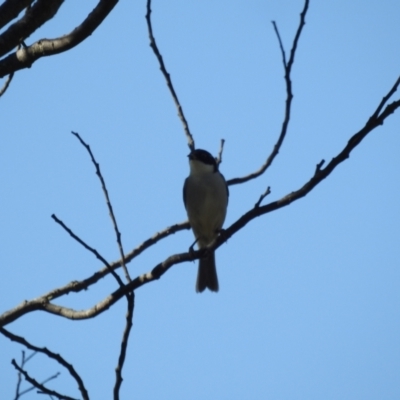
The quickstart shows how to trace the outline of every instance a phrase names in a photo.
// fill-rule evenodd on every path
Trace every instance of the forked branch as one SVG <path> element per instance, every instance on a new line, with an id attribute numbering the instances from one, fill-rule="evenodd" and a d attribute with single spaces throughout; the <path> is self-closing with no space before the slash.
<path id="1" fill-rule="evenodd" d="M 117 0 L 99 0 L 98 4 L 81 24 L 68 34 L 54 39 L 42 39 L 29 46 L 22 46 L 20 49 L 0 60 L 0 78 L 22 69 L 31 67 L 33 63 L 42 57 L 51 56 L 71 49 L 79 44 L 91 35 L 104 20 L 119 1 Z M 32 29 L 20 35 L 21 31 L 16 24 L 15 29 L 17 33 L 7 31 L 2 34 L 10 35 L 14 40 L 7 42 L 7 46 L 2 49 L 0 45 L 1 54 L 5 54 L 20 43 L 23 39 L 39 26 L 33 24 Z M 62 5 L 63 0 L 55 0 L 51 1 L 43 0 L 36 3 L 42 3 L 48 6 L 50 3 L 54 9 L 56 4 Z"/>

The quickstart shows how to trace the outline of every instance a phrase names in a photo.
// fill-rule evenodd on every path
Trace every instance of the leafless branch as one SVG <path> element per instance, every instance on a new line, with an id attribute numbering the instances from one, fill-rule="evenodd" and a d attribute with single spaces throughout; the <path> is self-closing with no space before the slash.
<path id="1" fill-rule="evenodd" d="M 256 202 L 254 207 L 257 208 L 260 206 L 265 197 L 267 197 L 271 192 L 270 187 L 268 186 L 264 193 L 260 196 L 259 200 Z"/>
<path id="2" fill-rule="evenodd" d="M 100 165 L 96 160 L 93 154 L 89 145 L 82 139 L 78 133 L 72 131 L 72 133 L 80 142 L 85 148 L 88 152 L 91 158 L 91 160 L 96 170 L 96 174 L 99 178 L 106 201 L 107 207 L 108 208 L 110 217 L 112 221 L 119 249 L 122 262 L 122 267 L 124 271 L 127 282 L 131 281 L 130 276 L 125 264 L 125 258 L 122 244 L 121 239 L 121 234 L 119 230 L 111 202 L 109 196 L 105 181 L 100 170 Z"/>
<path id="3" fill-rule="evenodd" d="M 119 400 L 119 393 L 121 385 L 123 380 L 122 375 L 122 370 L 126 356 L 128 341 L 132 326 L 133 313 L 134 309 L 135 293 L 131 291 L 127 293 L 127 299 L 128 305 L 126 317 L 126 321 L 125 328 L 123 334 L 118 362 L 115 372 L 116 372 L 116 379 L 114 387 L 114 400 Z"/>
<path id="4" fill-rule="evenodd" d="M 0 316 L 0 326 L 4 326 L 25 314 L 33 311 L 40 310 L 71 319 L 83 319 L 92 318 L 106 310 L 128 293 L 148 283 L 158 279 L 170 268 L 174 265 L 188 261 L 192 261 L 202 257 L 206 249 L 186 253 L 176 254 L 169 257 L 155 266 L 150 272 L 136 277 L 124 287 L 119 288 L 94 306 L 86 310 L 77 311 L 54 304 L 49 301 L 73 290 L 74 284 L 80 291 L 89 281 L 73 282 L 65 287 L 55 290 L 44 296 L 23 303 Z M 400 84 L 400 77 L 393 87 L 384 98 L 384 104 L 380 103 L 377 109 L 380 113 L 374 112 L 362 129 L 352 136 L 343 150 L 328 163 L 324 169 L 320 162 L 312 177 L 299 189 L 290 193 L 278 200 L 263 206 L 257 204 L 228 228 L 224 232 L 210 249 L 216 249 L 237 232 L 254 219 L 260 216 L 284 207 L 305 196 L 316 186 L 324 180 L 337 166 L 348 158 L 350 154 L 370 132 L 384 123 L 385 119 L 400 107 L 400 99 L 386 105 L 389 99 L 389 94 L 394 94 Z"/>
<path id="5" fill-rule="evenodd" d="M 18 400 L 19 399 L 21 395 L 20 391 L 20 387 L 22 382 L 22 375 L 19 371 L 17 380 L 16 391 L 14 400 Z M 22 351 L 21 363 L 21 367 L 24 368 L 25 364 L 27 361 L 25 357 L 25 351 Z M 33 354 L 35 354 L 34 352 Z"/>
<path id="6" fill-rule="evenodd" d="M 61 394 L 55 391 L 48 389 L 41 383 L 40 383 L 33 378 L 24 370 L 19 366 L 18 365 L 14 359 L 13 358 L 12 363 L 12 364 L 19 372 L 23 374 L 25 379 L 35 387 L 42 393 L 48 394 L 48 395 L 57 397 L 61 400 L 77 400 L 79 399 L 72 398 Z M 58 377 L 59 373 L 58 373 L 46 380 L 48 381 L 57 377 Z"/>
<path id="7" fill-rule="evenodd" d="M 123 286 L 124 284 L 121 279 L 115 272 L 113 268 L 110 265 L 105 258 L 101 256 L 97 250 L 91 247 L 87 244 L 80 238 L 69 228 L 65 225 L 65 223 L 58 218 L 54 213 L 52 216 L 53 220 L 61 226 L 68 232 L 70 236 L 83 246 L 83 247 L 96 256 L 96 258 L 100 260 L 106 266 L 109 271 L 117 281 L 120 286 Z"/>
<path id="8" fill-rule="evenodd" d="M 216 160 L 218 167 L 221 163 L 222 161 L 222 155 L 224 147 L 225 140 L 223 139 L 221 139 L 219 153 L 218 151 L 218 156 L 217 156 Z"/>
<path id="9" fill-rule="evenodd" d="M 162 56 L 159 50 L 154 37 L 152 28 L 151 17 L 151 0 L 147 0 L 147 9 L 146 18 L 148 29 L 150 41 L 150 45 L 159 63 L 161 71 L 166 81 L 169 90 L 173 98 L 176 107 L 178 112 L 178 115 L 183 125 L 184 130 L 188 143 L 188 145 L 191 151 L 194 150 L 195 146 L 194 140 L 192 135 L 189 129 L 189 126 L 184 114 L 183 110 L 176 93 L 174 88 L 172 82 L 170 75 L 166 69 Z"/>
<path id="10" fill-rule="evenodd" d="M 285 73 L 286 95 L 285 110 L 285 114 L 280 134 L 278 139 L 274 146 L 272 151 L 260 169 L 243 177 L 231 179 L 226 183 L 230 185 L 240 184 L 256 178 L 263 174 L 272 163 L 279 152 L 287 132 L 291 113 L 291 106 L 293 97 L 291 77 L 291 73 L 298 44 L 298 42 L 305 24 L 305 19 L 309 4 L 309 0 L 305 0 L 304 6 L 300 16 L 300 20 L 291 49 L 289 59 L 286 63 L 286 56 L 276 23 L 273 20 L 273 26 L 277 36 L 282 55 L 283 65 Z"/>
<path id="11" fill-rule="evenodd" d="M 65 0 L 55 0 L 50 2 L 46 0 L 37 0 L 26 12 L 23 17 L 8 27 L 4 32 L 0 34 L 0 57 L 8 53 L 20 43 L 21 39 L 23 40 L 27 38 L 35 31 L 46 22 L 54 17 Z"/>
<path id="12" fill-rule="evenodd" d="M 12 72 L 6 79 L 6 80 L 3 86 L 0 90 L 0 98 L 5 93 L 9 86 L 13 78 L 14 74 L 14 72 Z"/>
<path id="13" fill-rule="evenodd" d="M 0 332 L 9 339 L 13 341 L 21 344 L 31 350 L 44 354 L 48 357 L 56 361 L 65 368 L 66 368 L 72 377 L 76 381 L 79 390 L 84 400 L 89 400 L 89 396 L 82 379 L 73 366 L 69 363 L 61 356 L 53 352 L 48 349 L 35 346 L 30 343 L 24 338 L 16 335 L 3 328 L 0 328 Z M 50 379 L 45 380 L 42 384 L 50 380 Z M 19 372 L 23 373 L 20 369 Z M 39 388 L 36 384 L 35 387 Z M 21 370 L 24 365 L 23 363 Z"/>
<path id="14" fill-rule="evenodd" d="M 120 232 L 109 196 L 105 181 L 102 175 L 99 164 L 96 160 L 89 145 L 82 139 L 78 133 L 72 132 L 78 139 L 88 152 L 91 158 L 91 160 L 96 170 L 96 174 L 100 180 L 103 192 L 105 196 L 106 202 L 112 222 L 120 254 L 122 267 L 124 271 L 127 282 L 132 282 L 125 262 L 125 257 Z M 119 400 L 119 393 L 122 382 L 122 371 L 126 355 L 130 332 L 131 332 L 134 307 L 134 298 L 135 296 L 134 292 L 127 292 L 126 294 L 127 302 L 127 311 L 125 328 L 123 334 L 118 362 L 116 369 L 116 380 L 114 388 L 114 400 Z M 112 271 L 111 267 L 109 271 Z M 121 282 L 121 287 L 123 287 Z"/>
<path id="15" fill-rule="evenodd" d="M 73 292 L 77 293 L 86 290 L 109 273 L 109 270 L 106 266 L 89 277 L 81 281 L 72 281 L 64 286 L 50 291 L 37 299 L 30 301 L 25 301 L 14 308 L 3 313 L 0 317 L 0 326 L 4 326 L 14 321 L 19 318 L 27 312 L 31 312 L 37 310 L 40 303 L 47 303 L 53 300 Z M 125 256 L 125 262 L 127 263 L 158 242 L 170 235 L 185 229 L 189 229 L 191 227 L 187 221 L 166 228 L 145 241 Z M 114 270 L 122 265 L 121 260 L 118 260 L 110 264 L 111 268 Z M 73 319 L 71 315 L 68 311 L 65 311 L 65 316 L 69 315 Z"/>
<path id="16" fill-rule="evenodd" d="M 30 68 L 35 61 L 42 57 L 54 55 L 68 50 L 76 46 L 92 34 L 108 15 L 118 2 L 118 0 L 99 0 L 98 4 L 81 24 L 68 34 L 54 39 L 42 39 L 29 46 L 22 48 L 0 60 L 0 78 L 18 70 L 26 68 Z M 18 43 L 13 40 L 11 48 L 8 49 L 9 46 L 3 48 L 3 54 L 9 51 L 18 44 L 21 39 L 25 39 L 25 36 L 18 36 Z M 55 0 L 51 2 L 44 0 L 36 1 L 36 4 L 43 3 L 51 4 L 55 7 L 55 4 L 62 3 L 63 0 Z"/>
<path id="17" fill-rule="evenodd" d="M 5 0 L 0 6 L 0 30 L 14 19 L 26 8 L 32 4 L 35 0 Z"/>

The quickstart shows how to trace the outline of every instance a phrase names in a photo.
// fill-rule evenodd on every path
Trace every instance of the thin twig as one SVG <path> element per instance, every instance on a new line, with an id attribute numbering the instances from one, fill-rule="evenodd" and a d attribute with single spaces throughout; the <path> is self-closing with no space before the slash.
<path id="1" fill-rule="evenodd" d="M 316 169 L 315 173 L 318 173 L 321 169 L 325 162 L 325 160 L 323 159 L 316 165 Z"/>
<path id="2" fill-rule="evenodd" d="M 53 390 L 51 390 L 47 388 L 42 384 L 37 381 L 33 378 L 24 370 L 19 366 L 18 365 L 14 359 L 13 358 L 12 363 L 12 364 L 17 370 L 23 374 L 25 379 L 35 387 L 40 390 L 41 393 L 47 394 L 51 396 L 54 396 L 61 400 L 79 400 L 68 396 L 63 395 Z M 51 377 L 51 379 L 52 379 L 56 378 L 59 374 L 60 373 L 58 373 Z"/>
<path id="3" fill-rule="evenodd" d="M 275 21 L 272 21 L 273 27 L 276 34 L 281 52 L 283 65 L 284 65 L 284 69 L 286 72 L 287 66 L 286 55 L 279 31 L 277 25 Z"/>
<path id="4" fill-rule="evenodd" d="M 20 388 L 22 380 L 22 375 L 19 371 L 17 375 L 18 377 L 17 379 L 16 392 L 14 400 L 18 400 L 20 397 Z M 25 357 L 25 351 L 22 350 L 21 364 L 22 368 L 23 368 L 26 362 Z"/>
<path id="5" fill-rule="evenodd" d="M 121 279 L 115 272 L 113 268 L 110 265 L 105 258 L 101 256 L 97 250 L 91 247 L 87 244 L 80 238 L 69 228 L 65 225 L 65 223 L 58 218 L 55 214 L 51 214 L 51 218 L 58 224 L 63 227 L 63 229 L 67 231 L 69 235 L 79 243 L 86 249 L 96 256 L 96 258 L 100 260 L 106 266 L 108 270 L 113 276 L 117 281 L 120 286 L 123 286 L 124 284 Z"/>
<path id="6" fill-rule="evenodd" d="M 49 377 L 41 382 L 39 383 L 42 385 L 43 385 L 48 382 L 52 380 L 57 378 L 60 374 L 59 372 L 58 372 L 53 375 Z M 21 392 L 20 395 L 23 395 L 35 389 L 34 385 L 33 387 L 32 385 L 31 387 Z M 38 391 L 39 394 L 47 394 L 42 392 Z M 50 398 L 52 399 L 51 395 Z"/>
<path id="7" fill-rule="evenodd" d="M 184 130 L 188 143 L 188 145 L 191 151 L 195 149 L 195 145 L 193 137 L 190 131 L 188 123 L 184 115 L 183 110 L 176 93 L 169 73 L 166 68 L 161 54 L 156 43 L 155 38 L 153 34 L 151 18 L 151 0 L 147 0 L 147 8 L 146 19 L 149 33 L 150 45 L 159 63 L 161 71 L 166 81 L 168 89 L 169 89 L 178 112 L 178 115 L 183 125 Z"/>
<path id="8" fill-rule="evenodd" d="M 224 147 L 225 140 L 223 139 L 221 139 L 219 153 L 218 151 L 218 156 L 217 156 L 216 160 L 218 167 L 222 162 L 222 155 Z"/>
<path id="9" fill-rule="evenodd" d="M 389 99 L 397 90 L 400 84 L 400 76 L 386 96 L 383 97 L 382 100 L 378 106 L 376 110 L 371 118 L 378 118 L 380 113 L 382 109 Z"/>
<path id="10" fill-rule="evenodd" d="M 19 343 L 32 350 L 36 352 L 43 353 L 48 357 L 56 361 L 65 368 L 66 368 L 72 377 L 76 381 L 79 390 L 84 400 L 89 400 L 89 396 L 82 379 L 75 369 L 72 364 L 68 363 L 63 357 L 55 353 L 44 347 L 45 348 L 38 347 L 30 343 L 24 338 L 16 335 L 3 328 L 0 328 L 0 333 L 1 333 L 8 338 L 13 341 Z M 50 378 L 45 381 L 42 384 L 47 382 Z M 29 357 L 25 362 L 25 364 L 29 359 Z"/>
<path id="11" fill-rule="evenodd" d="M 121 258 L 122 262 L 122 267 L 124 271 L 126 278 L 128 282 L 131 280 L 130 276 L 125 264 L 125 258 L 121 240 L 121 234 L 118 228 L 117 222 L 114 214 L 113 209 L 106 186 L 105 181 L 101 173 L 99 164 L 94 157 L 94 156 L 89 145 L 82 139 L 78 133 L 72 131 L 72 134 L 76 137 L 89 153 L 92 162 L 95 167 L 96 171 L 96 175 L 97 175 L 100 181 L 103 192 L 105 196 L 106 202 L 112 222 L 116 236 Z"/>
<path id="12" fill-rule="evenodd" d="M 85 142 L 83 140 L 78 133 L 72 132 L 73 135 L 77 137 L 80 142 L 87 150 L 96 169 L 96 174 L 100 180 L 103 192 L 105 196 L 106 202 L 109 212 L 110 217 L 112 222 L 120 254 L 122 266 L 127 282 L 132 282 L 126 265 L 124 252 L 120 232 L 109 196 L 105 181 L 102 175 L 99 164 L 96 160 L 89 145 Z M 122 371 L 126 355 L 127 347 L 132 324 L 134 305 L 134 292 L 126 292 L 127 304 L 127 312 L 125 329 L 123 334 L 118 362 L 116 369 L 116 380 L 114 388 L 114 400 L 119 400 L 119 391 L 122 384 Z"/>
<path id="13" fill-rule="evenodd" d="M 5 93 L 9 86 L 13 78 L 14 74 L 14 72 L 12 72 L 12 73 L 8 75 L 5 82 L 3 86 L 0 90 L 0 98 Z"/>
<path id="14" fill-rule="evenodd" d="M 272 21 L 275 32 L 277 36 L 282 55 L 282 60 L 285 73 L 286 94 L 285 113 L 280 134 L 278 139 L 274 146 L 272 151 L 262 166 L 258 170 L 243 177 L 231 179 L 227 181 L 228 185 L 240 184 L 256 178 L 263 174 L 272 163 L 279 152 L 287 132 L 291 113 L 291 106 L 293 97 L 291 77 L 292 68 L 298 44 L 298 42 L 305 24 L 305 18 L 309 4 L 309 0 L 306 0 L 302 11 L 300 15 L 300 21 L 295 36 L 290 53 L 290 56 L 287 62 L 285 52 L 279 32 L 275 21 Z"/>
<path id="15" fill-rule="evenodd" d="M 271 192 L 269 185 L 266 190 L 260 197 L 258 201 L 256 202 L 254 207 L 257 208 L 262 204 L 260 203 L 264 200 L 265 196 L 266 198 Z"/>
<path id="16" fill-rule="evenodd" d="M 22 382 L 22 376 L 21 372 L 18 372 L 18 378 L 16 390 L 16 395 L 14 399 L 14 400 L 18 400 L 19 399 L 25 394 L 35 389 L 34 385 L 24 390 L 20 391 L 20 386 Z M 34 357 L 34 356 L 39 353 L 37 351 L 33 351 L 28 357 L 25 357 L 25 353 L 23 350 L 22 353 L 21 367 L 23 370 L 28 361 Z M 40 383 L 45 384 L 51 377 L 50 378 Z"/>

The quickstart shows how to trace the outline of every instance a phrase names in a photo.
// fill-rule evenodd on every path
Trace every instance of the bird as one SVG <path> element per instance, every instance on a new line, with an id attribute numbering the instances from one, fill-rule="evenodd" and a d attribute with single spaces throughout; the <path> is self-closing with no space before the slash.
<path id="1" fill-rule="evenodd" d="M 209 247 L 214 243 L 218 236 L 224 223 L 227 211 L 229 192 L 224 176 L 219 172 L 218 165 L 215 158 L 207 151 L 202 149 L 193 149 L 188 156 L 189 160 L 190 172 L 184 183 L 183 192 L 183 199 L 189 221 L 195 237 L 195 242 L 191 247 L 195 244 L 201 249 Z M 207 252 L 203 257 L 199 259 L 199 264 L 196 285 L 196 292 L 201 293 L 207 288 L 213 292 L 218 292 L 219 286 L 216 268 L 214 251 Z"/>

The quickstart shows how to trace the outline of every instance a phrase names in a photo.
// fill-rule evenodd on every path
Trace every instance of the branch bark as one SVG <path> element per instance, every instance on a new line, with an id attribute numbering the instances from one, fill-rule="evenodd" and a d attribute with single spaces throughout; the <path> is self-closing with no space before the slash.
<path id="1" fill-rule="evenodd" d="M 0 60 L 0 78 L 10 74 L 11 73 L 26 68 L 30 68 L 35 61 L 42 57 L 51 56 L 71 49 L 76 46 L 90 36 L 105 19 L 118 2 L 118 0 L 99 0 L 98 4 L 81 24 L 68 34 L 54 39 L 42 39 L 26 47 L 24 46 L 15 52 Z M 11 48 L 16 46 L 19 43 L 14 43 Z M 8 46 L 3 48 L 7 50 Z M 58 3 L 63 1 L 57 0 Z"/>

